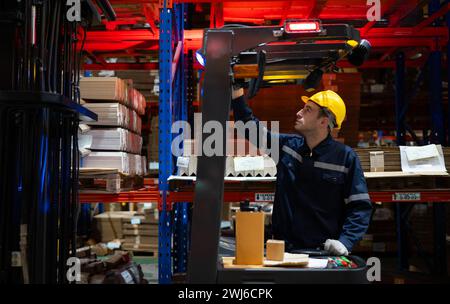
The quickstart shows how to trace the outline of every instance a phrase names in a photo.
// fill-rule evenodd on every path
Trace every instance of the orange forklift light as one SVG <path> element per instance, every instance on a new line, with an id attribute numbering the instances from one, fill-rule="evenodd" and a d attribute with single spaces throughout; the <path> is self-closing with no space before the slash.
<path id="1" fill-rule="evenodd" d="M 321 31 L 320 21 L 286 21 L 285 28 L 286 33 L 320 33 Z"/>

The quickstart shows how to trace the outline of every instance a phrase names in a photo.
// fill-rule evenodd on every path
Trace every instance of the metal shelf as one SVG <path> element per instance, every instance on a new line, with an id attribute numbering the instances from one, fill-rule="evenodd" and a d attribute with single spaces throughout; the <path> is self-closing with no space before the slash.
<path id="1" fill-rule="evenodd" d="M 151 188 L 148 189 L 132 191 L 117 193 L 79 193 L 80 203 L 94 203 L 98 202 L 107 203 L 113 203 L 130 202 L 134 203 L 145 202 L 160 202 L 160 196 L 158 188 Z"/>
<path id="2" fill-rule="evenodd" d="M 430 202 L 437 203 L 450 203 L 450 190 L 429 189 L 425 189 L 380 190 L 369 191 L 369 194 L 373 203 L 426 203 Z M 80 203 L 92 203 L 96 202 L 109 203 L 131 202 L 135 203 L 142 202 L 157 202 L 161 204 L 163 200 L 157 187 L 153 187 L 140 190 L 117 193 L 80 193 Z M 239 202 L 247 199 L 258 202 L 271 202 L 270 195 L 274 195 L 274 182 L 265 182 L 266 186 L 260 187 L 256 189 L 252 189 L 252 182 L 246 183 L 227 182 L 226 185 L 232 186 L 232 189 L 225 187 L 224 198 L 224 202 Z M 167 208 L 171 211 L 173 203 L 193 202 L 194 198 L 194 188 L 193 183 L 186 184 L 181 191 L 176 190 L 167 192 Z M 261 182 L 257 182 L 258 185 L 261 186 Z"/>

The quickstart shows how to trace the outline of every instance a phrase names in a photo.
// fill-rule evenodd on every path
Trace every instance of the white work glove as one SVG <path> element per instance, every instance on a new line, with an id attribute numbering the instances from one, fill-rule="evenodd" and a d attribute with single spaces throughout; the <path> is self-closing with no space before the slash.
<path id="1" fill-rule="evenodd" d="M 348 255 L 348 251 L 346 247 L 340 241 L 331 239 L 327 239 L 324 245 L 324 249 L 332 254 L 341 256 L 345 256 Z"/>

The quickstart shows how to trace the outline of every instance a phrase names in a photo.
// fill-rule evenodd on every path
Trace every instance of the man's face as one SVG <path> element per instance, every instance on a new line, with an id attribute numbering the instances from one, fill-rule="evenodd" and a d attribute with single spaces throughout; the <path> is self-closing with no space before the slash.
<path id="1" fill-rule="evenodd" d="M 320 111 L 320 107 L 312 101 L 308 101 L 305 105 L 296 115 L 296 119 L 295 123 L 294 128 L 298 133 L 303 134 L 306 132 L 310 132 L 322 127 L 327 127 L 326 117 L 319 117 Z"/>

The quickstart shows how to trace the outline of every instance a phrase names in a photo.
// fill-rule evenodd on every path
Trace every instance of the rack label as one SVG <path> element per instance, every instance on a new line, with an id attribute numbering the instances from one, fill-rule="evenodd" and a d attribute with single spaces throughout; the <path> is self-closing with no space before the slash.
<path id="1" fill-rule="evenodd" d="M 275 194 L 276 193 L 255 193 L 255 202 L 274 202 Z"/>
<path id="2" fill-rule="evenodd" d="M 11 252 L 11 266 L 14 267 L 22 267 L 22 263 L 21 252 L 19 251 L 15 251 Z"/>
<path id="3" fill-rule="evenodd" d="M 177 160 L 177 166 L 183 168 L 187 168 L 185 169 L 189 168 L 189 159 L 190 161 L 189 157 L 178 157 Z"/>
<path id="4" fill-rule="evenodd" d="M 140 225 L 141 223 L 141 219 L 139 218 L 131 218 L 131 219 L 130 223 L 134 225 Z"/>
<path id="5" fill-rule="evenodd" d="M 419 192 L 414 192 L 410 193 L 397 193 L 393 194 L 393 198 L 392 196 L 393 201 L 420 201 L 421 199 L 421 193 Z"/>

